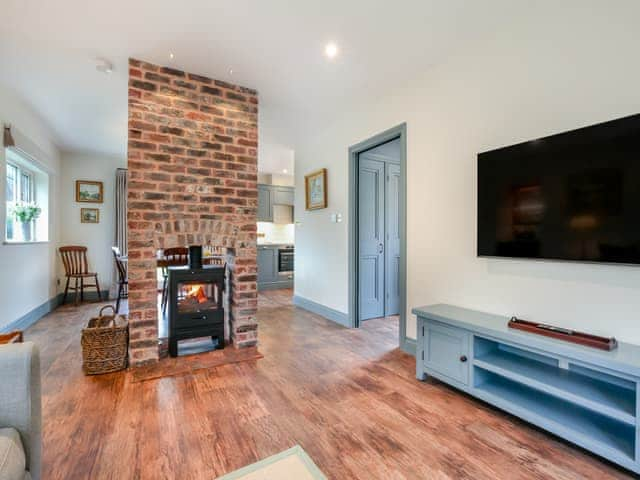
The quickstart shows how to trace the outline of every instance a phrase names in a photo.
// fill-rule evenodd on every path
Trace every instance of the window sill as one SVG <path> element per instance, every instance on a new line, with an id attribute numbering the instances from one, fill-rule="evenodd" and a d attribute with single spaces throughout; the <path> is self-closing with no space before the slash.
<path id="1" fill-rule="evenodd" d="M 15 241 L 5 240 L 2 245 L 25 245 L 40 244 L 44 244 L 51 243 L 47 240 L 37 241 Z"/>

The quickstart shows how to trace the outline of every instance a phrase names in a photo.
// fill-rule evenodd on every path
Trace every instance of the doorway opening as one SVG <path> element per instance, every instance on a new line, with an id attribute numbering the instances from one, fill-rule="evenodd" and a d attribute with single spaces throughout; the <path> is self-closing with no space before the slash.
<path id="1" fill-rule="evenodd" d="M 358 154 L 358 279 L 359 313 L 358 318 L 360 322 L 376 318 L 398 315 L 400 299 L 399 282 L 400 239 L 399 224 L 400 142 L 398 138 Z"/>
<path id="2" fill-rule="evenodd" d="M 372 137 L 349 148 L 350 175 L 349 194 L 349 295 L 349 319 L 352 327 L 357 328 L 368 319 L 399 315 L 399 346 L 409 353 L 415 353 L 415 341 L 406 338 L 406 124 L 402 124 Z"/>

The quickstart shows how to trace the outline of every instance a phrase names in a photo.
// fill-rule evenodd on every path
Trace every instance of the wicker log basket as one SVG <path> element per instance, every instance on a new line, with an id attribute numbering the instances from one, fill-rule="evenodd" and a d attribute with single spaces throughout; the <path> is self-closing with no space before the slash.
<path id="1" fill-rule="evenodd" d="M 86 375 L 94 375 L 118 371 L 127 368 L 128 332 L 128 323 L 125 317 L 117 315 L 113 306 L 107 305 L 100 310 L 99 316 L 90 319 L 87 328 L 83 328 L 81 339 L 83 362 L 83 370 Z M 102 313 L 107 309 L 111 309 L 113 314 L 107 315 Z"/>

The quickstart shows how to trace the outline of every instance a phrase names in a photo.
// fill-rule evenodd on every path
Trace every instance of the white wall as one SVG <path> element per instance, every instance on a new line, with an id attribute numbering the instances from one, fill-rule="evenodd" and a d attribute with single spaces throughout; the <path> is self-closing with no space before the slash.
<path id="1" fill-rule="evenodd" d="M 113 256 L 111 250 L 114 242 L 115 226 L 115 182 L 116 168 L 126 168 L 126 158 L 107 157 L 102 155 L 89 153 L 63 153 L 61 163 L 62 167 L 61 180 L 61 210 L 64 214 L 60 222 L 60 245 L 82 245 L 88 248 L 89 269 L 98 273 L 101 290 L 108 290 L 113 280 L 114 270 Z M 103 181 L 104 185 L 104 202 L 100 204 L 86 203 L 76 203 L 75 198 L 75 180 Z M 100 220 L 98 224 L 80 223 L 80 208 L 98 208 L 100 212 Z M 60 264 L 61 292 L 64 286 L 64 270 Z"/>
<path id="2" fill-rule="evenodd" d="M 274 109 L 261 104 L 259 111 L 258 132 L 259 137 L 258 142 L 258 171 L 262 173 L 267 173 L 291 175 L 294 171 L 294 151 L 291 145 L 291 130 L 283 127 L 281 119 L 282 115 Z"/>
<path id="3" fill-rule="evenodd" d="M 59 190 L 60 164 L 60 155 L 55 143 L 55 135 L 42 119 L 13 91 L 0 86 L 0 125 L 11 123 L 16 143 L 36 160 L 49 174 L 50 213 L 49 220 L 49 242 L 36 244 L 10 245 L 0 244 L 0 303 L 2 310 L 0 317 L 0 329 L 38 307 L 56 295 L 56 248 L 59 231 L 57 227 L 59 215 L 57 201 Z M 4 175 L 6 171 L 4 148 L 0 148 L 0 171 Z M 6 210 L 3 206 L 0 210 L 0 225 L 5 225 Z M 4 199 L 5 181 L 0 183 L 0 197 Z"/>
<path id="4" fill-rule="evenodd" d="M 500 32 L 471 46 L 418 78 L 410 79 L 406 88 L 397 88 L 382 100 L 374 99 L 367 105 L 347 105 L 336 114 L 337 122 L 320 134 L 309 132 L 296 142 L 296 220 L 302 223 L 296 230 L 296 271 L 295 294 L 340 311 L 347 312 L 348 147 L 402 122 L 408 122 L 408 311 L 413 306 L 442 302 L 571 327 L 617 337 L 621 340 L 640 344 L 640 268 L 617 266 L 482 259 L 476 258 L 476 153 L 640 112 L 640 64 L 637 60 L 640 49 L 640 1 L 567 1 L 532 4 Z M 304 211 L 303 175 L 320 167 L 328 168 L 328 209 L 311 212 Z M 415 318 L 410 315 L 407 328 L 408 336 L 415 338 Z M 331 212 L 342 212 L 345 222 L 330 223 Z"/>

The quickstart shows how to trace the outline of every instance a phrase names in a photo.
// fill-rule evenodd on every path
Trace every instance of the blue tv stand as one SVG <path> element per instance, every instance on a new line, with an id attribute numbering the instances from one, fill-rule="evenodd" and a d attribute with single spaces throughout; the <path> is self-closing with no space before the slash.
<path id="1" fill-rule="evenodd" d="M 640 377 L 640 346 L 622 343 L 613 352 L 603 351 L 508 328 L 508 318 L 443 304 L 412 309 L 418 318 L 417 361 L 416 377 L 421 380 L 430 375 L 624 467 L 640 474 L 640 403 L 638 397 Z"/>

